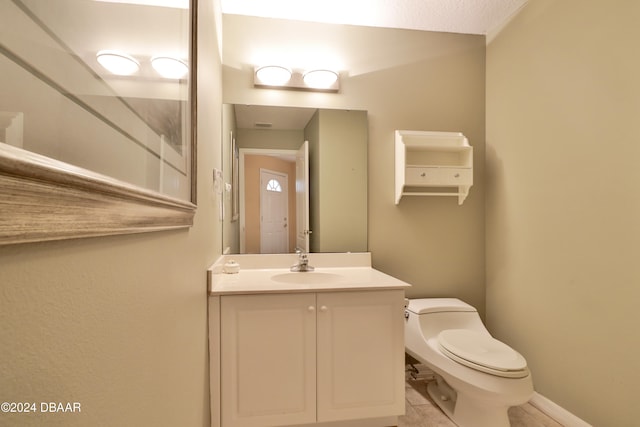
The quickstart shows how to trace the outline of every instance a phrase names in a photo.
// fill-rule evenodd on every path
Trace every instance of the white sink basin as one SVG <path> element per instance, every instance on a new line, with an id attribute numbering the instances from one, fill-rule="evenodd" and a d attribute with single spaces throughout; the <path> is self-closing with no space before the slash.
<path id="1" fill-rule="evenodd" d="M 295 272 L 278 274 L 271 277 L 271 280 L 282 283 L 297 284 L 327 284 L 336 283 L 343 279 L 343 276 L 337 274 L 320 272 L 313 271 L 315 272 Z"/>

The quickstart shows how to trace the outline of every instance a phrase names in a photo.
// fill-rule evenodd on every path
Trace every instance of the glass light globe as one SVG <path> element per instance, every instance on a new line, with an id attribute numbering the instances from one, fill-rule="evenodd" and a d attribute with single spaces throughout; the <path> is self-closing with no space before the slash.
<path id="1" fill-rule="evenodd" d="M 256 72 L 256 77 L 263 83 L 267 85 L 282 85 L 288 82 L 291 78 L 292 74 L 290 70 L 284 67 L 280 66 L 265 66 L 259 68 Z"/>
<path id="2" fill-rule="evenodd" d="M 182 78 L 187 75 L 189 70 L 187 64 L 181 60 L 175 58 L 158 56 L 151 59 L 151 63 L 153 68 L 163 77 L 171 79 L 178 79 Z"/>
<path id="3" fill-rule="evenodd" d="M 306 85 L 312 88 L 321 89 L 325 89 L 329 88 L 338 80 L 338 75 L 335 71 L 319 69 L 321 70 L 315 70 L 309 71 L 304 74 L 303 79 Z"/>
<path id="4" fill-rule="evenodd" d="M 130 75 L 136 73 L 140 68 L 139 62 L 129 55 L 122 52 L 110 50 L 102 50 L 96 54 L 97 61 L 107 70 L 112 73 L 118 75 Z"/>

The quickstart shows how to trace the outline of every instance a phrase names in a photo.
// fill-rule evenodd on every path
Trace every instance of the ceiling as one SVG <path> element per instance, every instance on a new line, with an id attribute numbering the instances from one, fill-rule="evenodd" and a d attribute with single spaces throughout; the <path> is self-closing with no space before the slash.
<path id="1" fill-rule="evenodd" d="M 222 13 L 316 22 L 443 32 L 486 35 L 498 29 L 523 7 L 527 0 L 221 0 Z"/>

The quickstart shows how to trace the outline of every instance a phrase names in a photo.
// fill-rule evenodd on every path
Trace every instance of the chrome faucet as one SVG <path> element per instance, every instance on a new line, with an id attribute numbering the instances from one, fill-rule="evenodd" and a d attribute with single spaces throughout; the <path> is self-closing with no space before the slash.
<path id="1" fill-rule="evenodd" d="M 308 253 L 303 250 L 299 248 L 296 248 L 296 253 L 298 256 L 298 263 L 291 266 L 290 271 L 295 272 L 309 272 L 314 271 L 314 267 L 309 265 L 308 264 Z"/>

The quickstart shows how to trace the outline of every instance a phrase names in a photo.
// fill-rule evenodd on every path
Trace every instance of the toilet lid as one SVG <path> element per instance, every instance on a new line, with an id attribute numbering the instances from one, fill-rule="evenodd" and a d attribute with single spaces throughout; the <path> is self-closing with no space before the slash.
<path id="1" fill-rule="evenodd" d="M 417 314 L 422 314 L 444 312 L 476 312 L 476 309 L 472 306 L 458 299 L 452 298 L 422 298 L 418 299 L 410 299 L 407 308 L 410 311 Z"/>
<path id="2" fill-rule="evenodd" d="M 528 375 L 528 371 L 526 361 L 523 356 L 505 344 L 488 335 L 465 329 L 443 330 L 438 336 L 438 342 L 443 353 L 457 362 L 477 370 L 497 376 L 513 378 L 521 378 Z"/>

